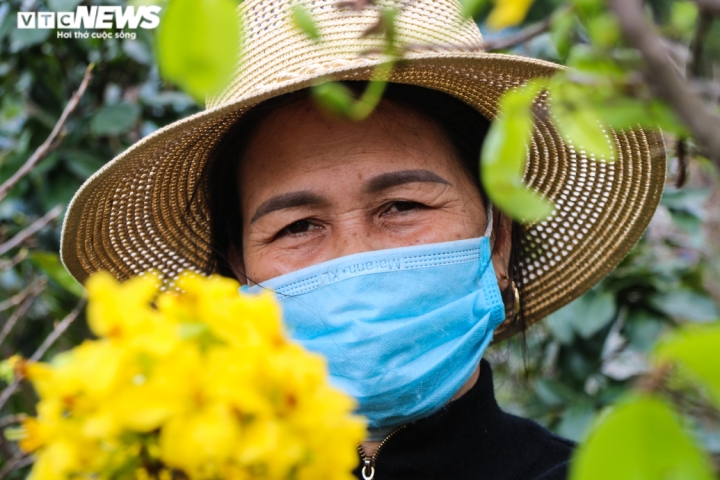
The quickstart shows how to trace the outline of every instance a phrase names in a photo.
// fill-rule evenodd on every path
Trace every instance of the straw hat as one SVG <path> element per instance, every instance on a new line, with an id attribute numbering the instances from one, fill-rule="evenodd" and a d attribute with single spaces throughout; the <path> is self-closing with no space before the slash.
<path id="1" fill-rule="evenodd" d="M 330 78 L 340 80 L 370 80 L 373 67 L 386 61 L 378 54 L 360 53 L 381 50 L 385 39 L 380 35 L 362 36 L 363 32 L 376 23 L 385 0 L 360 11 L 338 5 L 338 0 L 304 0 L 317 21 L 324 40 L 317 45 L 291 25 L 288 0 L 245 0 L 239 8 L 245 27 L 243 56 L 233 79 L 221 94 L 208 100 L 206 110 L 170 125 L 145 138 L 104 166 L 83 185 L 70 203 L 63 227 L 61 257 L 71 274 L 82 283 L 94 271 L 107 270 L 120 280 L 154 268 L 171 278 L 182 269 L 202 271 L 209 256 L 209 224 L 206 206 L 198 201 L 188 205 L 209 151 L 236 120 L 253 106 L 272 97 L 308 87 Z M 524 240 L 531 254 L 522 260 L 525 278 L 523 308 L 527 323 L 533 323 L 584 293 L 614 268 L 643 233 L 661 197 L 666 171 L 664 148 L 659 134 L 638 130 L 619 132 L 607 129 L 608 140 L 616 145 L 617 158 L 614 163 L 601 162 L 587 157 L 581 147 L 563 141 L 548 116 L 538 115 L 525 175 L 528 186 L 556 203 L 553 217 L 525 228 Z M 471 20 L 461 20 L 459 3 L 454 0 L 398 0 L 404 7 L 396 22 L 398 42 L 428 48 L 414 48 L 390 75 L 391 82 L 411 84 L 445 92 L 469 104 L 489 119 L 496 118 L 498 98 L 506 91 L 534 77 L 549 77 L 564 67 L 552 63 L 518 56 L 483 53 L 481 32 Z M 502 338 L 512 333 L 502 325 L 496 335 Z M 541 111 L 547 100 L 543 95 L 535 101 Z"/>

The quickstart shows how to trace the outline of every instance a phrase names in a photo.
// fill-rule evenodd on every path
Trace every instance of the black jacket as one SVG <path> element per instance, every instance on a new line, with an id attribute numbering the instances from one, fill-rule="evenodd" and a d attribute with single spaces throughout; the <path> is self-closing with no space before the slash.
<path id="1" fill-rule="evenodd" d="M 481 373 L 475 386 L 459 399 L 452 402 L 435 414 L 407 425 L 394 433 L 377 451 L 374 462 L 374 480 L 428 480 L 432 479 L 465 480 L 566 480 L 568 463 L 574 444 L 553 434 L 533 421 L 505 413 L 500 409 L 495 400 L 491 367 L 484 359 L 481 364 Z M 357 478 L 363 479 L 359 466 L 354 472 Z"/>

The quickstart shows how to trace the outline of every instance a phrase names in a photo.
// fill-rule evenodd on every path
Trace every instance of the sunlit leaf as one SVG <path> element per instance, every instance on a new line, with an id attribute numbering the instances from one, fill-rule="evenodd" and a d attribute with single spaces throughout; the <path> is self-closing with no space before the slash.
<path id="1" fill-rule="evenodd" d="M 483 144 L 481 159 L 481 181 L 493 204 L 515 219 L 530 222 L 546 218 L 553 212 L 553 205 L 539 195 L 527 189 L 523 181 L 523 177 L 527 155 L 527 149 L 530 143 L 533 126 L 532 103 L 544 85 L 540 82 L 530 82 L 524 87 L 507 92 L 500 101 L 500 115 L 493 123 Z"/>
<path id="2" fill-rule="evenodd" d="M 549 108 L 556 126 L 565 140 L 571 142 L 577 151 L 585 151 L 588 156 L 594 155 L 595 159 L 610 162 L 616 159 L 614 145 L 604 130 L 602 120 L 599 114 L 594 110 L 592 105 L 582 98 L 582 87 L 576 87 L 566 82 L 556 81 L 551 86 L 551 101 Z"/>
<path id="3" fill-rule="evenodd" d="M 83 288 L 70 274 L 65 268 L 60 261 L 57 254 L 50 252 L 37 251 L 31 253 L 29 257 L 34 264 L 44 272 L 47 276 L 69 292 L 77 297 L 83 296 Z"/>
<path id="4" fill-rule="evenodd" d="M 161 72 L 165 77 L 179 85 L 197 100 L 202 101 L 206 96 L 216 94 L 227 84 L 235 69 L 238 59 L 240 39 L 240 22 L 235 10 L 237 3 L 230 0 L 171 0 L 161 20 L 158 35 L 158 53 Z"/>
<path id="5" fill-rule="evenodd" d="M 698 13 L 698 6 L 694 2 L 688 1 L 676 1 L 671 3 L 670 22 L 670 26 L 680 35 L 687 35 L 691 34 L 696 24 Z"/>
<path id="6" fill-rule="evenodd" d="M 621 36 L 617 21 L 614 16 L 608 13 L 601 13 L 588 20 L 588 26 L 587 24 L 589 34 L 594 44 L 605 47 L 611 47 L 617 42 L 618 42 Z"/>
<path id="7" fill-rule="evenodd" d="M 488 17 L 487 22 L 488 26 L 497 30 L 519 24 L 523 21 L 534 0 L 495 0 L 495 6 Z"/>
<path id="8" fill-rule="evenodd" d="M 697 377 L 707 389 L 716 404 L 720 407 L 720 323 L 711 325 L 687 327 L 674 331 L 668 339 L 659 345 L 656 352 L 658 359 L 665 361 L 678 362 Z"/>
<path id="9" fill-rule="evenodd" d="M 685 479 L 702 480 L 712 480 L 714 476 L 706 458 L 684 431 L 671 409 L 663 402 L 653 397 L 638 396 L 621 403 L 600 420 L 585 443 L 579 447 L 571 463 L 570 480 L 656 480 L 660 479 L 677 480 Z"/>
<path id="10" fill-rule="evenodd" d="M 291 8 L 291 16 L 294 26 L 300 30 L 312 40 L 317 42 L 320 38 L 320 33 L 316 22 L 310 11 L 303 5 L 298 3 Z"/>
<path id="11" fill-rule="evenodd" d="M 0 361 L 0 380 L 4 381 L 7 384 L 11 384 L 15 377 L 15 371 L 9 358 L 4 360 Z"/>

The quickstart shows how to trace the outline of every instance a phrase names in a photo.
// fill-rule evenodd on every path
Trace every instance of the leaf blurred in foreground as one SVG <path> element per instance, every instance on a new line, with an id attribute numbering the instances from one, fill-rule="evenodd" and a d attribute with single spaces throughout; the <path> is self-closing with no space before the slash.
<path id="1" fill-rule="evenodd" d="M 545 219 L 554 212 L 552 204 L 537 194 L 527 189 L 523 181 L 523 177 L 527 155 L 527 148 L 530 143 L 533 126 L 532 104 L 542 88 L 542 82 L 530 82 L 523 87 L 509 91 L 501 98 L 499 107 L 500 115 L 492 124 L 482 148 L 481 163 L 481 181 L 493 204 L 514 219 L 529 222 Z"/>
<path id="2" fill-rule="evenodd" d="M 316 22 L 310 11 L 302 4 L 295 4 L 291 10 L 291 16 L 294 26 L 306 35 L 310 39 L 316 43 L 320 39 L 320 33 Z"/>
<path id="3" fill-rule="evenodd" d="M 662 361 L 669 361 L 678 363 L 698 378 L 707 389 L 715 404 L 720 408 L 720 324 L 716 323 L 711 325 L 695 326 L 688 326 L 676 331 L 664 342 L 657 347 L 657 357 Z"/>
<path id="4" fill-rule="evenodd" d="M 560 76 L 551 83 L 550 89 L 552 100 L 549 107 L 555 124 L 565 140 L 571 142 L 577 151 L 584 151 L 588 156 L 592 156 L 599 160 L 611 162 L 616 159 L 614 146 L 604 128 L 602 118 L 591 103 L 587 101 L 586 94 L 583 88 L 564 80 Z"/>
<path id="5" fill-rule="evenodd" d="M 684 431 L 671 409 L 659 399 L 648 396 L 638 396 L 621 403 L 601 419 L 585 442 L 576 452 L 571 463 L 570 480 L 654 480 L 663 479 L 672 480 L 711 480 L 715 478 L 709 463 L 703 454 Z"/>
<path id="6" fill-rule="evenodd" d="M 240 41 L 240 21 L 235 11 L 236 4 L 231 0 L 171 0 L 161 21 L 158 36 L 158 53 L 161 72 L 165 77 L 179 85 L 197 100 L 202 101 L 206 96 L 216 94 L 227 84 L 233 73 L 238 60 L 238 53 Z"/>

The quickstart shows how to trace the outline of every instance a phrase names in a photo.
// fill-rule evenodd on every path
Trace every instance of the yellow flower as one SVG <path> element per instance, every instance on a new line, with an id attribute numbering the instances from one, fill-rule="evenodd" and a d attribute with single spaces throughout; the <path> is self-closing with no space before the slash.
<path id="1" fill-rule="evenodd" d="M 292 474 L 301 479 L 347 479 L 357 460 L 355 446 L 364 436 L 364 422 L 351 414 L 355 402 L 329 385 L 325 361 L 288 340 L 283 330 L 280 307 L 270 294 L 254 296 L 239 293 L 237 282 L 219 277 L 207 277 L 186 273 L 176 281 L 180 291 L 160 293 L 157 275 L 145 275 L 120 284 L 106 274 L 97 274 L 88 281 L 89 303 L 88 320 L 98 340 L 88 341 L 57 357 L 49 364 L 28 364 L 25 371 L 40 396 L 37 418 L 27 420 L 21 447 L 38 455 L 31 479 L 41 480 L 79 476 L 114 477 L 123 472 L 137 472 L 139 479 L 161 470 L 160 478 L 169 478 L 177 471 L 191 480 L 268 478 L 285 479 Z"/>
<path id="2" fill-rule="evenodd" d="M 487 20 L 487 24 L 492 28 L 497 30 L 519 24 L 523 21 L 534 0 L 495 0 L 495 5 Z"/>

